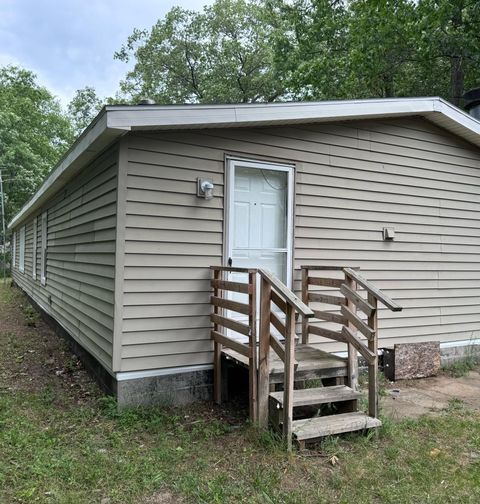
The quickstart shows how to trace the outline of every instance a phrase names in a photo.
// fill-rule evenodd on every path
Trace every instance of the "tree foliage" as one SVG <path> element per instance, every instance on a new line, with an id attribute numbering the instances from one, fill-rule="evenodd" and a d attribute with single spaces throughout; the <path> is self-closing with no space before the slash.
<path id="1" fill-rule="evenodd" d="M 94 88 L 90 86 L 87 86 L 76 91 L 74 96 L 67 107 L 68 115 L 76 136 L 80 135 L 83 131 L 91 122 L 101 109 L 103 105 L 103 101 L 98 97 Z"/>
<path id="2" fill-rule="evenodd" d="M 326 0 L 268 0 L 278 27 L 275 34 L 276 63 L 288 71 L 287 87 L 299 98 L 352 98 L 439 95 L 459 106 L 465 89 L 480 84 L 480 2 L 468 0 Z"/>
<path id="3" fill-rule="evenodd" d="M 331 99 L 344 97 L 349 94 L 347 37 L 348 31 L 348 14 L 343 2 L 327 0 L 295 0 L 291 1 L 277 0 L 270 0 L 268 6 L 270 13 L 269 18 L 274 27 L 272 34 L 272 44 L 275 49 L 275 65 L 278 73 L 283 75 L 290 96 L 296 99 Z"/>
<path id="4" fill-rule="evenodd" d="M 36 77 L 32 72 L 14 66 L 0 67 L 0 168 L 3 174 L 6 205 L 5 211 L 7 220 L 11 219 L 35 191 L 49 171 L 55 164 L 73 139 L 73 132 L 69 121 L 63 112 L 59 103 L 46 88 L 37 85 Z"/>
<path id="5" fill-rule="evenodd" d="M 210 103 L 272 101 L 280 97 L 285 91 L 280 78 L 276 75 L 273 63 L 274 54 L 270 42 L 272 28 L 267 16 L 268 12 L 264 5 L 254 0 L 218 0 L 212 5 L 206 7 L 200 12 L 175 7 L 149 31 L 136 29 L 115 57 L 126 62 L 134 59 L 135 65 L 121 84 L 121 90 L 132 102 L 148 96 L 159 103 L 176 103 L 195 102 Z"/>
<path id="6" fill-rule="evenodd" d="M 456 105 L 461 104 L 461 98 L 465 90 L 480 84 L 480 4 L 477 0 L 419 0 L 417 9 L 418 15 L 419 33 L 416 41 L 420 60 L 421 77 L 425 84 L 423 89 L 425 94 L 435 94 L 443 96 Z"/>
<path id="7" fill-rule="evenodd" d="M 471 0 L 218 0 L 212 6 L 198 12 L 174 8 L 150 30 L 136 30 L 116 56 L 125 62 L 134 61 L 134 67 L 120 86 L 126 98 L 135 101 L 142 97 L 150 97 L 161 103 L 206 102 L 240 102 L 303 99 L 323 99 L 439 95 L 458 105 L 466 88 L 480 84 L 480 2 Z"/>

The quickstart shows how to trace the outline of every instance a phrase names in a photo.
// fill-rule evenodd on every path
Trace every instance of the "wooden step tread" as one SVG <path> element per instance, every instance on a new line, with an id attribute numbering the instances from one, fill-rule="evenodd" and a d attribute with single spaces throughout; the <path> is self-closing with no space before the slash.
<path id="1" fill-rule="evenodd" d="M 343 376 L 347 374 L 347 360 L 345 359 L 310 346 L 300 344 L 295 347 L 295 358 L 298 363 L 297 372 L 305 372 L 326 371 L 325 376 Z M 271 348 L 269 362 L 270 374 L 281 374 L 283 377 L 284 369 L 284 364 L 275 352 Z M 248 358 L 229 348 L 223 347 L 222 352 L 226 357 L 247 368 L 249 364 Z M 316 377 L 312 372 L 312 378 Z M 336 373 L 331 372 L 336 371 Z"/>
<path id="2" fill-rule="evenodd" d="M 321 404 L 344 401 L 354 400 L 360 398 L 361 394 L 344 385 L 335 385 L 326 387 L 294 390 L 293 397 L 293 407 Z M 274 392 L 270 393 L 270 397 L 278 403 L 280 407 L 283 407 L 284 392 Z"/>
<path id="3" fill-rule="evenodd" d="M 370 417 L 361 412 L 354 412 L 352 413 L 346 413 L 293 421 L 292 426 L 292 431 L 295 437 L 299 441 L 310 440 L 327 436 L 344 433 L 379 427 L 381 426 L 381 420 Z"/>

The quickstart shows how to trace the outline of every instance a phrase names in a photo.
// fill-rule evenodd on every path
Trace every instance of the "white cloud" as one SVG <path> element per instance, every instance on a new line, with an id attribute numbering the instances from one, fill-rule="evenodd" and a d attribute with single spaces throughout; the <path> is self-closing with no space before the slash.
<path id="1" fill-rule="evenodd" d="M 192 0 L 171 0 L 160 2 L 156 0 L 91 0 L 62 0 L 0 0 L 0 65 L 13 64 L 22 66 L 35 72 L 38 76 L 39 82 L 60 98 L 63 104 L 67 104 L 76 90 L 89 85 L 95 87 L 100 96 L 113 95 L 118 87 L 118 83 L 128 70 L 128 65 L 112 59 L 114 52 L 118 50 L 135 28 L 149 28 L 175 4 L 179 4 L 186 8 L 201 9 L 202 5 L 213 2 L 210 0 L 200 1 Z"/>

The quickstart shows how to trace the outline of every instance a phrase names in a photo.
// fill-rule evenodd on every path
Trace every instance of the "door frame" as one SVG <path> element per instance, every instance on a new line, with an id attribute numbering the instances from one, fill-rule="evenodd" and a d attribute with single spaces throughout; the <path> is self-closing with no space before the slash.
<path id="1" fill-rule="evenodd" d="M 286 245 L 287 253 L 286 263 L 287 267 L 286 278 L 286 285 L 291 289 L 293 284 L 294 225 L 295 191 L 295 166 L 292 164 L 271 162 L 234 156 L 226 156 L 225 161 L 224 230 L 223 264 L 227 266 L 228 258 L 232 256 L 232 242 L 233 230 L 232 207 L 234 200 L 234 178 L 235 168 L 239 166 L 256 169 L 287 172 L 287 241 Z"/>

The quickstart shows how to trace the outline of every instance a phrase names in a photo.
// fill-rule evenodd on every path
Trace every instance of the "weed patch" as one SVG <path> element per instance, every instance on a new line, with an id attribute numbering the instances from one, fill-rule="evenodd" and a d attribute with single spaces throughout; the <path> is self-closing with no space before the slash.
<path id="1" fill-rule="evenodd" d="M 445 367 L 442 370 L 452 377 L 458 378 L 462 377 L 468 374 L 468 372 L 476 368 L 480 363 L 480 357 L 474 356 L 467 356 L 466 358 L 453 363 L 451 366 Z"/>

